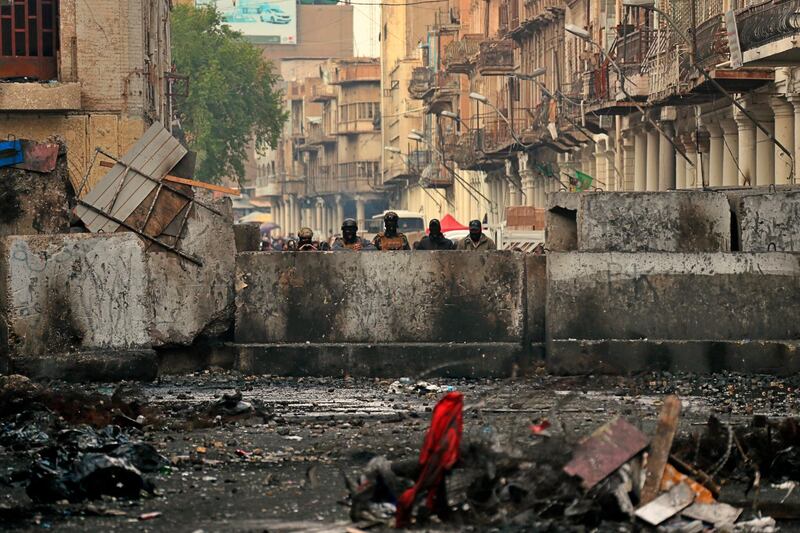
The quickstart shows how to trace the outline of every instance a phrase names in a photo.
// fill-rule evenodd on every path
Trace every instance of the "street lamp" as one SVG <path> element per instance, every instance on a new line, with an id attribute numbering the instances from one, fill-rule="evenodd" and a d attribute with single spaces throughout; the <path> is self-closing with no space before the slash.
<path id="1" fill-rule="evenodd" d="M 469 98 L 478 101 L 482 103 L 486 104 L 490 103 L 487 97 L 479 93 L 475 92 L 470 92 L 469 94 Z"/>
<path id="2" fill-rule="evenodd" d="M 776 138 L 773 132 L 771 132 L 765 127 L 710 75 L 707 70 L 698 65 L 693 53 L 692 56 L 692 64 L 702 75 L 707 82 L 731 101 L 736 108 L 744 115 L 784 153 L 790 159 L 790 171 L 789 182 L 794 183 L 794 158 L 792 153 L 780 142 Z M 680 29 L 672 18 L 664 11 L 654 6 L 652 0 L 623 0 L 623 6 L 628 7 L 636 7 L 656 12 L 663 17 L 681 39 L 694 51 L 693 43 L 684 32 Z"/>
<path id="3" fill-rule="evenodd" d="M 425 142 L 425 139 L 418 133 L 413 131 L 407 135 L 407 138 L 416 142 Z"/>
<path id="4" fill-rule="evenodd" d="M 402 152 L 399 148 L 390 146 L 385 146 L 383 150 L 397 154 L 402 154 Z"/>

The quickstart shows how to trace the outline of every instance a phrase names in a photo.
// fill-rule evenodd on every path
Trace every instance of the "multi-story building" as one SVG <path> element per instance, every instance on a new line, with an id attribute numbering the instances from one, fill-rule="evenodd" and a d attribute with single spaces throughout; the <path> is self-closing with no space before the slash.
<path id="1" fill-rule="evenodd" d="M 285 96 L 290 115 L 283 138 L 257 189 L 257 194 L 271 198 L 275 221 L 290 234 L 302 226 L 309 226 L 318 234 L 329 236 L 337 231 L 344 217 L 356 218 L 363 229 L 369 216 L 383 210 L 387 206 L 380 176 L 381 138 L 380 93 L 380 62 L 370 58 L 345 58 L 318 62 L 305 78 L 286 83 Z"/>
<path id="2" fill-rule="evenodd" d="M 152 122 L 159 121 L 169 127 L 171 114 L 169 88 L 181 84 L 171 76 L 169 35 L 170 1 L 166 0 L 83 2 L 76 0 L 13 0 L 0 3 L 0 118 L 3 135 L 44 141 L 53 136 L 61 137 L 66 143 L 69 174 L 77 190 L 91 164 L 96 146 L 119 156 L 133 145 Z M 90 189 L 106 170 L 95 164 L 83 192 Z"/>
<path id="3" fill-rule="evenodd" d="M 490 222 L 502 224 L 503 209 L 510 204 L 544 208 L 546 193 L 557 189 L 663 190 L 712 186 L 758 186 L 793 182 L 800 154 L 800 101 L 797 96 L 800 53 L 793 43 L 798 31 L 786 21 L 794 8 L 790 1 L 760 2 L 725 0 L 656 0 L 656 4 L 603 0 L 489 0 L 485 2 L 450 0 L 448 12 L 458 16 L 432 23 L 419 62 L 409 81 L 409 96 L 422 103 L 427 117 L 419 131 L 425 143 L 436 148 L 430 158 L 445 174 L 418 169 L 410 183 L 429 183 L 427 178 L 451 175 L 457 184 L 464 180 L 476 187 Z M 739 26 L 729 41 L 726 20 Z M 732 105 L 731 94 L 744 110 Z M 452 173 L 447 170 L 449 160 L 454 164 Z M 384 174 L 392 167 L 384 163 Z"/>

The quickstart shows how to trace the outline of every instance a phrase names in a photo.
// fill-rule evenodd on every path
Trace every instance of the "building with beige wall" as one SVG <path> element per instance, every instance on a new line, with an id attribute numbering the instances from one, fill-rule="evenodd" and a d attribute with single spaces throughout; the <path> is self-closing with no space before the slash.
<path id="1" fill-rule="evenodd" d="M 32 0 L 0 5 L 0 16 L 12 25 L 0 28 L 0 97 L 0 120 L 3 134 L 42 141 L 56 135 L 66 141 L 70 177 L 77 189 L 90 164 L 96 146 L 120 156 L 135 142 L 152 122 L 159 121 L 168 125 L 171 112 L 167 91 L 170 62 L 169 21 L 170 0 L 107 0 L 95 2 L 72 0 Z M 106 172 L 96 165 L 88 181 L 88 188 Z M 25 26 L 16 27 L 17 21 L 25 18 Z M 12 39 L 9 30 L 13 31 L 16 38 Z"/>

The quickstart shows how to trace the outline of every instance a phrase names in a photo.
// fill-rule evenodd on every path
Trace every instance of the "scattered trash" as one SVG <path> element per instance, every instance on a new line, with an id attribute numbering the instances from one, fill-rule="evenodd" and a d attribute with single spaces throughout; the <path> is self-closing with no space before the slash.
<path id="1" fill-rule="evenodd" d="M 667 492 L 662 494 L 650 502 L 636 510 L 635 515 L 639 518 L 652 525 L 656 526 L 685 509 L 694 501 L 695 494 L 688 485 L 682 483 L 675 486 Z"/>
<path id="2" fill-rule="evenodd" d="M 621 418 L 617 418 L 597 429 L 588 439 L 579 444 L 573 455 L 573 459 L 564 467 L 564 471 L 571 475 L 580 477 L 583 481 L 583 487 L 589 490 L 644 449 L 649 444 L 646 436 L 633 426 Z"/>
<path id="3" fill-rule="evenodd" d="M 163 514 L 160 512 L 151 512 L 147 513 L 143 513 L 137 518 L 141 521 L 145 521 L 154 519 L 159 517 Z"/>
<path id="4" fill-rule="evenodd" d="M 702 521 L 706 523 L 711 524 L 718 528 L 727 525 L 731 525 L 738 519 L 743 510 L 724 503 L 694 503 L 681 512 L 682 516 Z"/>

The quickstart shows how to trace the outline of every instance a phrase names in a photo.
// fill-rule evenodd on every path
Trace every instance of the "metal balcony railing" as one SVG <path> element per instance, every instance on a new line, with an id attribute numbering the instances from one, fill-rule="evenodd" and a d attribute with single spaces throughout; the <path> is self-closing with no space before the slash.
<path id="1" fill-rule="evenodd" d="M 430 150 L 416 150 L 410 152 L 407 159 L 408 171 L 412 174 L 420 174 L 423 169 L 431 162 L 432 159 Z"/>
<path id="2" fill-rule="evenodd" d="M 618 39 L 614 49 L 617 63 L 621 66 L 633 66 L 640 68 L 646 57 L 654 36 L 654 30 L 649 27 L 635 27 L 631 25 L 622 25 L 618 32 Z"/>
<path id="3" fill-rule="evenodd" d="M 736 17 L 742 51 L 749 50 L 771 42 L 795 35 L 800 33 L 800 0 L 770 0 L 744 8 L 736 13 Z"/>
<path id="4" fill-rule="evenodd" d="M 475 36 L 465 35 L 462 39 L 449 43 L 445 48 L 443 62 L 445 69 L 451 73 L 470 73 L 474 65 L 474 61 L 480 50 L 479 41 Z"/>
<path id="5" fill-rule="evenodd" d="M 532 22 L 547 17 L 551 17 L 555 13 L 563 12 L 565 9 L 565 2 L 562 0 L 524 0 L 524 20 L 527 22 Z"/>
<path id="6" fill-rule="evenodd" d="M 483 76 L 504 75 L 514 70 L 514 42 L 510 39 L 506 40 L 486 40 L 480 42 L 480 50 L 476 64 L 478 72 Z"/>
<path id="7" fill-rule="evenodd" d="M 729 59 L 729 50 L 728 46 L 725 26 L 723 16 L 720 14 L 712 17 L 700 24 L 697 29 L 696 36 L 697 47 L 696 51 L 698 63 L 705 68 L 713 67 Z"/>
<path id="8" fill-rule="evenodd" d="M 376 62 L 364 63 L 341 64 L 332 70 L 330 84 L 338 84 L 362 81 L 380 81 L 380 64 Z"/>
<path id="9" fill-rule="evenodd" d="M 427 67 L 415 67 L 412 72 L 412 76 L 408 88 L 411 98 L 416 99 L 423 99 L 433 88 L 433 71 Z"/>
<path id="10" fill-rule="evenodd" d="M 311 97 L 312 101 L 319 102 L 334 99 L 336 96 L 334 87 L 330 85 L 324 84 L 318 84 L 312 86 L 311 91 Z"/>

